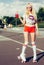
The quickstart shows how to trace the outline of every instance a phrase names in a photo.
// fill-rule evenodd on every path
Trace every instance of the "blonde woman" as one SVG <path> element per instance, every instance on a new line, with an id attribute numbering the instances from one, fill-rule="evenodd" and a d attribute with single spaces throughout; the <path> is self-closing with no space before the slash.
<path id="1" fill-rule="evenodd" d="M 19 57 L 17 58 L 22 60 L 22 62 L 26 62 L 25 51 L 28 44 L 28 35 L 29 37 L 28 33 L 30 33 L 31 38 L 31 42 L 33 51 L 33 62 L 37 62 L 36 50 L 36 46 L 35 42 L 36 38 L 36 32 L 38 32 L 37 19 L 36 14 L 33 8 L 31 3 L 28 3 L 26 7 L 26 11 L 24 15 L 23 16 L 23 21 L 19 15 L 20 20 L 24 25 L 24 43 L 22 48 L 22 52 L 21 52 L 20 56 L 17 56 Z"/>

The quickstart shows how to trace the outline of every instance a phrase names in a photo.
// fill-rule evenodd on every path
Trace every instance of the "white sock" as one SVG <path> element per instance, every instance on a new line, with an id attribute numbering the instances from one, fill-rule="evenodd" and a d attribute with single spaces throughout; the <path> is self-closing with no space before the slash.
<path id="1" fill-rule="evenodd" d="M 34 54 L 33 60 L 36 60 L 36 46 L 33 46 L 33 56 Z"/>
<path id="2" fill-rule="evenodd" d="M 28 42 L 24 42 L 26 43 L 23 45 L 21 54 L 23 54 L 24 56 L 25 52 Z"/>
<path id="3" fill-rule="evenodd" d="M 36 47 L 35 42 L 32 42 L 33 54 L 33 60 L 36 60 L 37 59 L 36 54 Z"/>
<path id="4" fill-rule="evenodd" d="M 21 54 L 24 55 L 25 54 L 26 46 L 24 46 L 23 45 Z"/>

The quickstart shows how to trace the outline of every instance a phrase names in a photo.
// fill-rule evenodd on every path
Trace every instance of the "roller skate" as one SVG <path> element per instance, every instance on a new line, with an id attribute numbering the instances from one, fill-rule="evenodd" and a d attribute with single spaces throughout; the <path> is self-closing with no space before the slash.
<path id="1" fill-rule="evenodd" d="M 20 54 L 22 55 L 18 56 L 18 60 L 21 60 L 21 63 L 25 63 L 26 61 L 25 54 Z"/>

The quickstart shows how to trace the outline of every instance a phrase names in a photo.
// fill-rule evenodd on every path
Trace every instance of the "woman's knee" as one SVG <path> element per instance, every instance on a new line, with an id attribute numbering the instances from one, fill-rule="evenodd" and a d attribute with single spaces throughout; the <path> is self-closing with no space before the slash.
<path id="1" fill-rule="evenodd" d="M 31 41 L 32 46 L 36 46 L 35 41 L 33 41 L 32 43 Z"/>

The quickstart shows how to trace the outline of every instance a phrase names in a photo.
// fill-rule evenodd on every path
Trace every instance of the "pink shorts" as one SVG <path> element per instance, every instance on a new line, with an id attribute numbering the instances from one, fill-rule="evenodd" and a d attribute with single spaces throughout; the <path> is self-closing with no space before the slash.
<path id="1" fill-rule="evenodd" d="M 30 26 L 24 26 L 24 32 L 27 32 L 31 33 L 36 31 L 36 27 L 34 26 L 28 27 Z"/>

